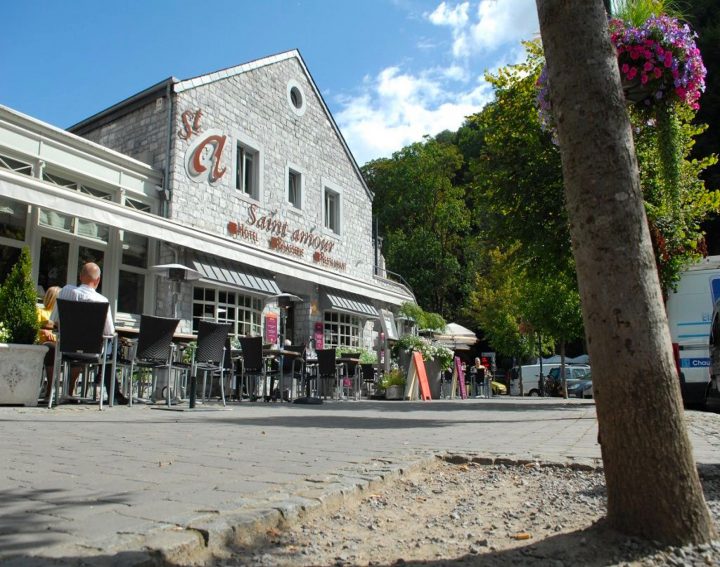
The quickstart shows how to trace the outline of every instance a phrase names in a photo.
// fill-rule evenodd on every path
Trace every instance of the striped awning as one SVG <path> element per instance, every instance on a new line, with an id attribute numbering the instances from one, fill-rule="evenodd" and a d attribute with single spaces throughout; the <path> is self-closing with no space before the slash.
<path id="1" fill-rule="evenodd" d="M 366 318 L 379 318 L 378 310 L 369 302 L 368 298 L 333 289 L 323 288 L 322 293 L 322 305 L 324 309 L 328 309 L 360 316 Z"/>
<path id="2" fill-rule="evenodd" d="M 193 267 L 202 275 L 201 279 L 224 285 L 236 289 L 267 295 L 275 295 L 281 293 L 271 273 L 243 264 L 230 261 L 214 256 L 198 254 L 193 258 Z"/>

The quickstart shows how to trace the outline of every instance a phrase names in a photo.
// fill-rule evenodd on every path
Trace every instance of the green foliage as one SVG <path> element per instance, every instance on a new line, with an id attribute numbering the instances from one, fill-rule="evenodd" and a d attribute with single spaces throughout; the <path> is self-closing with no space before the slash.
<path id="1" fill-rule="evenodd" d="M 704 234 L 701 224 L 710 214 L 720 210 L 720 192 L 707 190 L 701 176 L 705 169 L 717 163 L 717 156 L 712 155 L 699 159 L 690 159 L 695 137 L 705 130 L 706 126 L 693 124 L 694 113 L 688 109 L 677 108 L 674 119 L 679 152 L 679 168 L 675 182 L 668 180 L 665 164 L 667 150 L 654 122 L 641 120 L 636 113 L 630 112 L 635 129 L 635 143 L 640 169 L 640 176 L 646 211 L 661 283 L 664 290 L 673 289 L 685 267 L 697 260 L 704 254 Z"/>
<path id="2" fill-rule="evenodd" d="M 468 118 L 457 137 L 467 146 L 477 151 L 477 155 L 469 157 L 468 179 L 470 183 L 469 196 L 470 206 L 477 212 L 473 216 L 474 230 L 489 248 L 500 247 L 506 249 L 518 242 L 523 244 L 513 252 L 531 270 L 550 272 L 556 270 L 559 263 L 566 263 L 570 255 L 570 241 L 567 217 L 565 210 L 560 155 L 549 134 L 541 129 L 535 103 L 537 93 L 535 85 L 544 62 L 539 42 L 526 42 L 528 57 L 525 62 L 500 69 L 495 75 L 485 75 L 495 90 L 495 99 L 480 112 Z"/>
<path id="3" fill-rule="evenodd" d="M 26 246 L 22 251 L 18 261 L 11 270 L 0 289 L 0 319 L 9 335 L 8 342 L 20 344 L 32 344 L 36 341 L 39 325 L 36 303 L 36 296 L 35 285 L 31 277 L 32 263 L 29 250 Z"/>
<path id="4" fill-rule="evenodd" d="M 360 357 L 360 364 L 373 364 L 377 363 L 377 353 L 373 351 L 367 350 L 362 350 Z"/>
<path id="5" fill-rule="evenodd" d="M 463 301 L 468 292 L 472 277 L 473 258 L 465 254 L 472 248 L 467 244 L 470 224 L 470 212 L 466 205 L 465 188 L 456 184 L 455 180 L 463 164 L 463 157 L 456 146 L 443 138 L 443 142 L 433 138 L 410 145 L 395 153 L 392 158 L 372 161 L 363 167 L 363 173 L 371 190 L 375 193 L 373 211 L 384 239 L 384 254 L 388 269 L 401 274 L 413 289 L 419 304 L 429 306 L 428 310 L 452 317 L 455 306 Z"/>
<path id="6" fill-rule="evenodd" d="M 454 354 L 452 350 L 442 345 L 436 345 L 426 338 L 413 335 L 406 335 L 398 340 L 393 346 L 393 355 L 397 357 L 400 350 L 408 352 L 421 352 L 424 361 L 437 361 L 442 371 L 451 367 Z"/>
<path id="7" fill-rule="evenodd" d="M 519 243 L 512 248 L 506 254 L 496 248 L 488 252 L 485 272 L 482 277 L 478 276 L 476 288 L 471 295 L 468 315 L 483 329 L 484 337 L 496 351 L 521 358 L 552 353 L 556 340 L 569 340 L 583 335 L 577 290 L 567 288 L 567 274 L 541 273 L 533 276 L 515 256 Z M 538 332 L 542 342 L 538 350 Z"/>
<path id="8" fill-rule="evenodd" d="M 406 378 L 404 373 L 399 369 L 393 369 L 385 373 L 379 382 L 379 390 L 386 390 L 392 386 L 405 386 L 406 382 Z"/>
<path id="9" fill-rule="evenodd" d="M 420 330 L 427 330 L 440 331 L 445 328 L 446 324 L 445 319 L 440 314 L 427 312 L 418 305 L 410 302 L 404 302 L 399 309 L 399 313 L 413 319 Z"/>
<path id="10" fill-rule="evenodd" d="M 675 17 L 682 17 L 671 1 L 667 0 L 614 0 L 612 3 L 612 17 L 620 19 L 629 23 L 636 27 L 640 26 L 652 16 L 659 16 L 663 14 Z"/>

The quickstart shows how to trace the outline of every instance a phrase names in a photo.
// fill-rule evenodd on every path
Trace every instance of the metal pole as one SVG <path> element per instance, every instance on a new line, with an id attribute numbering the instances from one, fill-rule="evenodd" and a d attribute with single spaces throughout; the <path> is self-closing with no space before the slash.
<path id="1" fill-rule="evenodd" d="M 538 384 L 541 397 L 544 397 L 545 393 L 544 381 L 542 361 L 541 342 L 541 336 L 538 332 L 538 354 L 540 370 L 539 380 L 539 384 Z"/>
<path id="2" fill-rule="evenodd" d="M 195 408 L 196 404 L 196 398 L 197 378 L 194 374 L 190 379 L 189 407 L 191 409 Z M 169 383 L 168 386 L 169 389 Z"/>

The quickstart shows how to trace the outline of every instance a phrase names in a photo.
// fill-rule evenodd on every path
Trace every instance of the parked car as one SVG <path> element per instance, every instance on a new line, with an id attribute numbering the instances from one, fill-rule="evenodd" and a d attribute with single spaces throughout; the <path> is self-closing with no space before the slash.
<path id="1" fill-rule="evenodd" d="M 491 383 L 492 391 L 493 395 L 506 395 L 507 393 L 507 389 L 506 385 L 502 383 L 495 380 L 494 379 Z"/>
<path id="2" fill-rule="evenodd" d="M 565 366 L 566 379 L 568 390 L 568 395 L 570 395 L 570 388 L 575 385 L 578 381 L 584 380 L 590 373 L 590 366 L 582 364 L 569 364 Z M 546 383 L 546 390 L 547 394 L 555 396 L 562 396 L 562 381 L 560 373 L 561 367 L 553 368 L 549 371 Z"/>
<path id="3" fill-rule="evenodd" d="M 568 384 L 568 396 L 576 398 L 593 398 L 593 389 L 591 372 L 588 372 L 583 379 L 576 380 L 572 385 Z"/>

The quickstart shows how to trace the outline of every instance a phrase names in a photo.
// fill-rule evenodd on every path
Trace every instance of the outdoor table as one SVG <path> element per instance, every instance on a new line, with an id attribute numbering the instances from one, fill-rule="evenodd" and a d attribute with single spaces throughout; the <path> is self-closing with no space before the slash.
<path id="1" fill-rule="evenodd" d="M 360 387 L 360 358 L 356 357 L 350 357 L 342 356 L 337 359 L 337 363 L 343 365 L 347 368 L 349 364 L 350 365 L 354 364 L 353 385 L 354 395 L 355 399 L 359 399 Z"/>
<path id="2" fill-rule="evenodd" d="M 283 401 L 284 375 L 284 357 L 297 358 L 303 354 L 299 352 L 290 350 L 273 348 L 263 348 L 263 355 L 267 360 L 277 359 L 279 364 L 279 382 L 280 400 Z M 291 396 L 288 396 L 288 401 L 291 401 Z M 272 392 L 270 392 L 271 396 Z"/>

